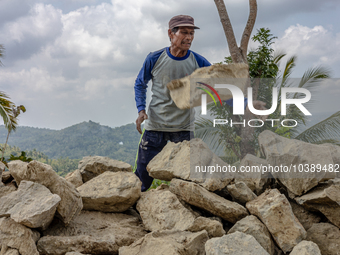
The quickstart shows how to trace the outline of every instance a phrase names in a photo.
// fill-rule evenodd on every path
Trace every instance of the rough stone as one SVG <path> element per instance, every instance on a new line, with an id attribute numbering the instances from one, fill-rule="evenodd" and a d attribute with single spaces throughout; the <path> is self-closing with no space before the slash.
<path id="1" fill-rule="evenodd" d="M 273 171 L 272 174 L 275 178 L 278 178 L 283 185 L 292 193 L 299 196 L 305 193 L 314 187 L 318 185 L 319 181 L 325 178 L 334 178 L 334 172 L 320 171 L 307 171 L 307 168 L 312 168 L 312 165 L 317 166 L 324 167 L 325 165 L 334 164 L 331 149 L 328 147 L 307 143 L 299 140 L 285 138 L 274 133 L 268 130 L 261 132 L 258 138 L 261 149 L 266 158 L 267 162 L 272 166 L 282 167 L 289 171 Z M 303 166 L 304 171 L 301 171 Z"/>
<path id="2" fill-rule="evenodd" d="M 206 230 L 211 237 L 221 236 L 226 233 L 223 228 L 222 223 L 216 220 L 199 216 L 190 208 L 190 206 L 179 200 L 176 195 L 169 191 L 169 187 L 164 184 L 156 189 L 153 189 L 143 193 L 137 204 L 137 208 L 143 221 L 145 228 L 150 231 L 173 230 L 187 231 L 196 232 Z"/>
<path id="3" fill-rule="evenodd" d="M 248 202 L 256 198 L 257 197 L 247 185 L 243 182 L 237 182 L 237 183 L 226 186 L 229 193 L 233 198 L 235 201 L 243 205 L 244 205 Z"/>
<path id="4" fill-rule="evenodd" d="M 271 255 L 273 255 L 275 251 L 275 245 L 267 228 L 258 218 L 252 215 L 251 215 L 242 219 L 235 224 L 228 232 L 228 234 L 231 234 L 236 232 L 237 231 L 253 236 L 260 245 Z"/>
<path id="5" fill-rule="evenodd" d="M 235 223 L 239 220 L 247 216 L 248 214 L 247 209 L 235 202 L 232 202 L 221 197 L 213 193 L 208 191 L 204 188 L 197 184 L 192 182 L 189 182 L 177 179 L 172 179 L 170 186 L 170 191 L 189 204 L 193 205 L 210 212 L 215 215 L 219 217 L 232 223 Z"/>
<path id="6" fill-rule="evenodd" d="M 58 176 L 51 166 L 42 163 L 34 160 L 27 164 L 27 163 L 24 164 L 16 160 L 9 163 L 9 169 L 13 177 L 14 177 L 18 184 L 20 184 L 21 180 L 26 180 L 36 182 L 43 185 L 49 189 L 52 193 L 60 196 L 61 200 L 57 208 L 58 215 L 63 221 L 66 225 L 70 223 L 74 217 L 78 215 L 83 207 L 82 202 L 81 196 L 73 185 L 67 181 L 62 177 Z"/>
<path id="7" fill-rule="evenodd" d="M 220 237 L 224 235 L 225 233 L 225 229 L 224 231 L 223 226 L 220 221 L 211 219 L 209 218 L 198 216 L 200 217 L 195 218 L 193 225 L 188 228 L 188 231 L 195 232 L 200 232 L 198 231 L 206 230 L 207 231 L 210 238 L 213 237 Z"/>
<path id="8" fill-rule="evenodd" d="M 143 220 L 146 229 L 150 231 L 165 230 L 179 230 L 183 231 L 188 229 L 194 222 L 196 217 L 193 212 L 184 206 L 179 200 L 176 195 L 170 192 L 168 188 L 162 188 L 166 186 L 163 185 L 160 189 L 153 189 L 143 193 L 142 194 L 140 199 L 137 203 L 136 207 L 140 214 Z"/>
<path id="9" fill-rule="evenodd" d="M 7 196 L 6 195 L 11 193 L 17 190 L 16 186 L 12 183 L 5 185 L 1 186 L 1 182 L 0 184 L 0 200 L 3 196 Z"/>
<path id="10" fill-rule="evenodd" d="M 173 255 L 205 255 L 204 246 L 205 242 L 209 239 L 206 231 L 203 231 L 195 233 L 185 231 L 167 230 L 162 231 L 158 231 L 152 232 L 147 235 L 129 246 L 120 248 L 119 251 L 119 255 L 148 255 L 152 254 Z"/>
<path id="11" fill-rule="evenodd" d="M 228 164 L 223 161 L 210 150 L 209 147 L 200 139 L 196 138 L 189 141 L 185 141 L 178 143 L 169 142 L 160 153 L 159 153 L 151 160 L 147 166 L 148 171 L 150 176 L 157 179 L 168 181 L 170 181 L 174 178 L 179 178 L 185 180 L 190 180 L 200 184 L 202 186 L 211 191 L 223 189 L 232 180 L 229 178 L 225 178 L 222 174 L 214 173 L 213 175 L 208 173 L 199 173 L 195 172 L 195 166 L 224 166 L 228 167 Z"/>
<path id="12" fill-rule="evenodd" d="M 24 175 L 27 169 L 27 165 L 29 164 L 20 160 L 15 160 L 8 163 L 9 169 L 9 171 L 12 176 L 15 180 L 18 186 L 20 185 L 21 179 L 22 181 L 24 179 Z"/>
<path id="13" fill-rule="evenodd" d="M 192 74 L 181 79 L 173 80 L 167 84 L 167 88 L 170 90 L 170 95 L 178 108 L 185 109 L 201 105 L 201 96 L 204 92 L 196 87 L 206 87 L 195 82 L 202 82 L 214 87 L 222 100 L 226 100 L 232 98 L 231 92 L 227 89 L 221 89 L 215 88 L 215 84 L 224 84 L 226 83 L 235 85 L 245 92 L 247 79 L 249 76 L 248 69 L 248 64 L 215 64 L 211 66 L 196 69 Z M 214 101 L 209 97 L 207 97 L 207 103 Z"/>
<path id="14" fill-rule="evenodd" d="M 4 218 L 0 218 L 0 245 L 6 245 L 11 248 L 16 249 L 20 252 L 21 255 L 39 255 L 35 242 L 36 244 L 37 233 L 7 217 L 2 217 Z"/>
<path id="15" fill-rule="evenodd" d="M 141 193 L 141 186 L 142 184 L 138 177 L 133 173 L 127 172 L 112 172 L 108 171 L 92 179 L 81 186 L 77 188 L 82 198 L 83 202 L 83 210 L 93 210 L 105 212 L 122 212 L 126 210 L 135 204 L 140 197 Z"/>
<path id="16" fill-rule="evenodd" d="M 116 172 L 132 172 L 132 166 L 127 163 L 109 158 L 108 157 L 96 156 L 87 156 L 89 157 L 84 157 L 79 163 L 78 168 L 82 176 L 83 181 L 84 183 L 97 176 L 107 171 Z"/>
<path id="17" fill-rule="evenodd" d="M 335 226 L 329 223 L 315 223 L 311 228 L 307 230 L 307 236 L 306 240 L 314 242 L 318 246 L 320 250 L 322 255 L 336 255 L 340 254 L 340 229 Z"/>
<path id="18" fill-rule="evenodd" d="M 322 255 L 318 246 L 314 243 L 310 241 L 302 241 L 296 246 L 294 248 L 290 254 L 291 255 Z"/>
<path id="19" fill-rule="evenodd" d="M 289 201 L 292 208 L 294 214 L 302 225 L 303 225 L 304 229 L 307 230 L 315 223 L 319 223 L 321 221 L 321 217 L 318 215 L 305 209 L 304 207 L 298 204 L 294 201 Z"/>
<path id="20" fill-rule="evenodd" d="M 79 251 L 83 254 L 85 253 L 96 254 L 118 254 L 119 247 L 115 241 L 112 237 L 107 237 L 103 236 L 99 238 L 99 237 L 90 236 L 86 235 L 80 235 L 76 236 L 45 236 L 41 238 L 38 242 L 38 250 L 40 254 L 49 255 L 63 255 L 68 252 L 72 252 Z"/>
<path id="21" fill-rule="evenodd" d="M 268 253 L 256 240 L 253 236 L 240 232 L 236 231 L 235 233 L 229 234 L 219 238 L 212 238 L 206 242 L 205 247 L 206 255 L 241 255 L 239 254 L 246 255 L 268 255 Z"/>
<path id="22" fill-rule="evenodd" d="M 235 177 L 234 183 L 240 182 L 244 182 L 256 195 L 258 195 L 262 194 L 264 190 L 270 186 L 271 181 L 273 177 L 272 176 L 269 172 L 262 173 L 262 171 L 258 172 L 259 171 L 255 171 L 251 172 L 239 172 Z M 266 160 L 261 158 L 259 158 L 251 154 L 247 154 L 241 161 L 240 163 L 239 170 L 241 167 L 245 169 L 249 168 L 255 170 L 261 169 L 264 166 L 268 166 L 268 164 Z"/>
<path id="23" fill-rule="evenodd" d="M 266 226 L 274 239 L 281 249 L 285 252 L 291 251 L 294 247 L 296 245 L 306 237 L 306 231 L 293 213 L 293 212 L 287 198 L 276 189 L 271 190 L 267 190 L 257 198 L 247 203 L 246 206 L 250 213 L 257 216 Z"/>
<path id="24" fill-rule="evenodd" d="M 340 228 L 340 185 L 334 185 L 327 183 L 320 185 L 308 193 L 300 197 L 295 199 L 298 204 L 303 205 L 306 209 L 320 212 L 326 216 L 332 223 Z"/>
<path id="25" fill-rule="evenodd" d="M 70 173 L 68 173 L 65 177 L 65 179 L 71 183 L 77 188 L 83 184 L 82 176 L 79 170 L 80 169 L 78 169 Z"/>
<path id="26" fill-rule="evenodd" d="M 76 252 L 94 254 L 117 254 L 119 247 L 127 246 L 147 234 L 138 218 L 133 216 L 120 213 L 104 213 L 96 211 L 82 211 L 80 215 L 75 218 L 68 226 L 64 226 L 57 221 L 52 222 L 49 228 L 43 232 L 43 236 L 38 242 L 38 249 L 40 253 L 51 255 L 63 255 L 67 252 Z"/>
<path id="27" fill-rule="evenodd" d="M 40 184 L 28 181 L 22 181 L 19 186 L 18 190 L 7 195 L 3 197 L 0 201 L 0 217 L 9 216 L 15 221 L 30 228 L 39 228 L 46 229 L 52 221 L 57 207 L 61 199 L 58 195 L 53 194 L 44 186 Z"/>

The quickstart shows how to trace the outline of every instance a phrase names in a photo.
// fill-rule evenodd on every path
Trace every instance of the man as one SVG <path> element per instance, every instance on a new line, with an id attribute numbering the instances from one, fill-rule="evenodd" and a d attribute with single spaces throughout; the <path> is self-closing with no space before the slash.
<path id="1" fill-rule="evenodd" d="M 198 68 L 212 65 L 205 58 L 194 52 L 189 50 L 194 37 L 195 29 L 200 29 L 194 23 L 194 19 L 186 15 L 179 15 L 172 18 L 169 23 L 168 35 L 170 39 L 171 45 L 158 51 L 150 53 L 147 57 L 140 71 L 135 83 L 135 98 L 138 111 L 138 117 L 136 121 L 137 129 L 142 135 L 141 124 L 145 119 L 145 130 L 142 136 L 139 146 L 137 160 L 137 168 L 135 172 L 142 182 L 142 191 L 146 191 L 151 186 L 153 179 L 147 172 L 146 167 L 153 157 L 159 153 L 169 140 L 173 142 L 181 142 L 185 140 L 190 140 L 190 130 L 192 130 L 194 120 L 192 110 L 182 110 L 177 107 L 171 98 L 169 91 L 166 86 L 171 80 L 178 79 L 190 74 Z M 145 111 L 147 82 L 152 79 L 152 89 L 153 95 L 147 113 Z"/>
<path id="2" fill-rule="evenodd" d="M 171 81 L 175 79 L 179 79 L 191 74 L 195 69 L 211 65 L 205 58 L 194 52 L 189 50 L 194 37 L 195 29 L 200 29 L 194 23 L 194 19 L 186 15 L 179 15 L 172 18 L 169 23 L 168 35 L 170 39 L 171 45 L 158 51 L 150 53 L 146 58 L 135 82 L 135 98 L 138 111 L 138 117 L 136 121 L 136 126 L 138 131 L 142 136 L 139 146 L 137 158 L 137 167 L 135 173 L 142 182 L 142 191 L 146 191 L 151 186 L 153 179 L 147 172 L 146 167 L 153 157 L 157 155 L 164 147 L 169 140 L 175 143 L 190 139 L 193 135 L 194 114 L 192 109 L 186 110 L 182 110 L 178 108 L 170 97 L 170 93 L 166 86 Z M 146 105 L 146 94 L 147 84 L 152 79 L 152 96 L 147 115 L 145 111 Z M 258 101 L 254 101 L 253 104 L 255 108 L 264 109 L 265 103 Z M 141 128 L 141 123 L 146 120 L 143 134 Z M 232 106 L 232 100 L 226 102 Z"/>

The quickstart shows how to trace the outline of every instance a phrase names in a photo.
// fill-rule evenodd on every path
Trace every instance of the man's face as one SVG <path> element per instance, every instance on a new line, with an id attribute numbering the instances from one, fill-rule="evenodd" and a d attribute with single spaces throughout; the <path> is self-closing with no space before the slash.
<path id="1" fill-rule="evenodd" d="M 179 49 L 185 51 L 189 50 L 189 49 L 194 38 L 194 32 L 195 34 L 194 28 L 190 27 L 179 27 L 179 29 L 175 34 L 170 31 L 172 30 L 169 30 L 169 36 L 171 40 L 171 46 Z"/>

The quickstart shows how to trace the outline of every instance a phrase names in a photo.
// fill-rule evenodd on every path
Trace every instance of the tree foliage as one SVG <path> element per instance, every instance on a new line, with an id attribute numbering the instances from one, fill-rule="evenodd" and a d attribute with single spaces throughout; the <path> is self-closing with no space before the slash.
<path id="1" fill-rule="evenodd" d="M 77 124 L 61 130 L 55 130 L 27 127 L 18 127 L 17 131 L 10 136 L 9 141 L 9 145 L 15 145 L 26 151 L 35 149 L 42 152 L 51 159 L 67 158 L 72 159 L 80 159 L 86 156 L 94 155 L 110 157 L 110 158 L 123 161 L 133 166 L 140 136 L 136 130 L 134 124 L 130 124 L 114 128 L 107 127 L 91 121 Z M 4 142 L 6 138 L 0 127 L 0 141 Z"/>

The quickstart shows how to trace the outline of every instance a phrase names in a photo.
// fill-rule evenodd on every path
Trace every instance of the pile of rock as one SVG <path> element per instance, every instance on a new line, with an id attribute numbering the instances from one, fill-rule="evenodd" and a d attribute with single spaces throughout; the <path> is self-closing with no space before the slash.
<path id="1" fill-rule="evenodd" d="M 131 166 L 126 163 L 102 157 L 85 157 L 79 164 L 78 169 L 64 178 L 57 176 L 50 166 L 34 161 L 27 163 L 16 161 L 9 163 L 9 171 L 3 175 L 4 186 L 0 186 L 0 234 L 1 254 L 46 254 L 50 255 L 79 254 L 119 254 L 123 255 L 176 254 L 268 254 L 272 255 L 287 254 L 311 254 L 333 255 L 340 254 L 340 181 L 336 164 L 340 164 L 340 148 L 332 145 L 314 145 L 281 137 L 269 131 L 265 131 L 259 137 L 259 142 L 266 160 L 248 154 L 237 168 L 249 166 L 279 166 L 323 164 L 332 165 L 334 169 L 327 171 L 310 171 L 309 174 L 288 176 L 284 171 L 271 172 L 239 173 L 232 175 L 216 173 L 217 178 L 207 178 L 209 174 L 196 175 L 192 166 L 215 164 L 228 166 L 212 153 L 204 143 L 198 139 L 175 144 L 170 142 L 148 165 L 148 171 L 154 178 L 170 181 L 169 185 L 163 184 L 156 189 L 140 193 L 141 184 L 139 180 L 132 172 Z"/>

